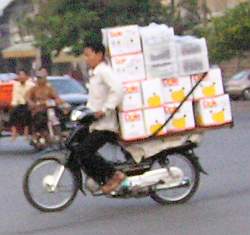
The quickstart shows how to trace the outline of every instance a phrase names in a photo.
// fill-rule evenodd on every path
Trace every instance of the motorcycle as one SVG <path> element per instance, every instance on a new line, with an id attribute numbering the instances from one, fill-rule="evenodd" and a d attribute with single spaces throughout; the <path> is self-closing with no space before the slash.
<path id="1" fill-rule="evenodd" d="M 183 203 L 190 199 L 198 189 L 200 178 L 200 173 L 206 174 L 201 165 L 197 156 L 195 155 L 194 150 L 197 144 L 189 141 L 178 147 L 164 150 L 148 158 L 144 159 L 139 163 L 135 162 L 133 157 L 122 142 L 118 140 L 111 143 L 118 147 L 123 154 L 123 160 L 113 160 L 112 163 L 117 170 L 121 170 L 127 175 L 126 186 L 118 189 L 107 195 L 102 192 L 99 185 L 91 178 L 85 175 L 78 162 L 74 154 L 80 143 L 89 134 L 89 127 L 95 119 L 93 113 L 84 107 L 74 110 L 71 114 L 71 120 L 77 123 L 65 142 L 65 150 L 58 155 L 53 154 L 37 160 L 28 168 L 23 180 L 23 188 L 24 194 L 28 202 L 35 208 L 44 212 L 53 212 L 60 211 L 70 206 L 79 191 L 85 195 L 90 194 L 96 197 L 101 196 L 105 196 L 109 198 L 131 198 L 150 197 L 157 202 L 164 205 Z"/>
<path id="2" fill-rule="evenodd" d="M 62 142 L 62 135 L 61 120 L 59 117 L 61 114 L 61 110 L 65 107 L 59 107 L 58 109 L 54 100 L 48 100 L 45 104 L 46 111 L 44 112 L 37 113 L 32 124 L 33 125 L 32 132 L 32 137 L 30 143 L 36 149 L 40 151 L 45 149 L 50 146 L 55 145 L 60 145 Z M 42 104 L 36 103 L 37 107 L 38 106 Z"/>

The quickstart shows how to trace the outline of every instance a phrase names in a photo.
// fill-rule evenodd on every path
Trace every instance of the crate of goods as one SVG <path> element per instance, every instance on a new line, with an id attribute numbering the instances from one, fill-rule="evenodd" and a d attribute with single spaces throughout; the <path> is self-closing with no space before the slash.
<path id="1" fill-rule="evenodd" d="M 144 116 L 146 132 L 147 136 L 149 136 L 155 133 L 164 123 L 166 119 L 163 107 L 157 107 L 155 108 L 148 108 L 144 109 Z M 158 134 L 159 135 L 165 135 L 167 131 L 165 126 Z"/>
<path id="2" fill-rule="evenodd" d="M 153 79 L 151 80 L 146 80 L 141 83 L 142 88 L 143 102 L 144 107 L 156 107 L 160 106 L 164 104 L 164 99 L 162 85 L 162 80 L 160 79 Z"/>
<path id="3" fill-rule="evenodd" d="M 136 54 L 125 55 L 112 57 L 111 60 L 112 67 L 114 71 L 115 71 L 117 75 L 117 80 L 118 78 L 121 82 L 136 81 L 144 80 L 146 77 L 144 66 L 144 61 L 142 53 L 134 53 Z"/>
<path id="4" fill-rule="evenodd" d="M 173 77 L 167 78 L 162 80 L 163 87 L 164 101 L 165 103 L 172 102 L 181 102 L 186 96 L 190 91 L 192 88 L 191 79 L 189 76 L 181 77 L 180 77 L 176 76 L 178 77 Z M 187 99 L 191 100 L 193 99 L 193 95 L 192 95 Z"/>
<path id="5" fill-rule="evenodd" d="M 195 122 L 193 109 L 193 105 L 191 100 L 187 100 L 181 107 L 174 115 L 168 124 L 166 125 L 167 133 L 171 133 L 183 131 L 191 130 L 195 128 Z M 164 109 L 166 117 L 166 119 L 168 119 L 176 109 L 179 105 L 181 103 L 175 102 L 171 103 L 168 103 L 164 104 Z"/>
<path id="6" fill-rule="evenodd" d="M 111 57 L 121 55 L 142 52 L 141 45 L 139 31 L 139 27 L 136 25 L 128 25 L 130 26 L 126 26 L 110 28 L 102 29 L 103 41 L 104 45 L 109 49 L 108 52 Z"/>
<path id="7" fill-rule="evenodd" d="M 195 115 L 198 128 L 199 127 L 205 127 L 222 126 L 226 124 L 228 124 L 232 122 L 232 117 L 230 101 L 229 97 L 226 93 L 225 95 L 215 96 L 217 97 L 204 98 L 199 100 L 195 102 Z"/>
<path id="8" fill-rule="evenodd" d="M 150 24 L 152 25 L 140 28 L 140 33 L 142 41 L 143 52 L 145 61 L 146 73 L 148 79 L 160 78 L 164 78 L 178 74 L 177 73 L 176 50 L 175 45 L 174 32 L 173 28 L 170 28 L 165 25 Z"/>
<path id="9" fill-rule="evenodd" d="M 194 99 L 197 100 L 201 98 L 211 97 L 220 95 L 224 94 L 223 84 L 221 70 L 218 68 L 211 68 L 205 78 L 203 80 L 194 91 Z M 192 85 L 194 86 L 201 78 L 201 75 L 195 75 L 191 76 Z"/>
<path id="10" fill-rule="evenodd" d="M 206 40 L 203 38 L 200 39 L 188 36 L 183 36 L 185 37 L 176 37 L 176 47 L 178 64 L 178 68 L 179 74 L 183 76 L 188 75 L 203 73 L 208 71 L 209 69 L 208 51 L 207 50 Z"/>
<path id="11" fill-rule="evenodd" d="M 128 82 L 123 84 L 124 96 L 121 105 L 119 106 L 119 110 L 122 111 L 128 111 L 133 110 L 140 109 L 143 107 L 142 98 L 141 83 L 137 81 L 135 82 Z"/>
<path id="12" fill-rule="evenodd" d="M 135 110 L 131 111 L 119 112 L 119 119 L 121 130 L 121 138 L 124 140 L 128 141 L 133 140 L 146 138 L 146 134 L 144 122 L 143 111 L 141 110 Z"/>
<path id="13" fill-rule="evenodd" d="M 229 97 L 224 94 L 221 72 L 218 68 L 209 70 L 207 47 L 205 39 L 199 39 L 192 37 L 175 37 L 173 28 L 162 25 L 152 24 L 146 27 L 139 27 L 136 25 L 102 29 L 103 41 L 109 52 L 109 56 L 113 70 L 116 72 L 117 79 L 122 83 L 124 90 L 124 97 L 119 109 L 118 115 L 120 124 L 121 138 L 125 141 L 134 143 L 141 139 L 145 140 L 157 131 L 171 117 L 168 123 L 156 134 L 162 138 L 171 138 L 172 134 L 180 136 L 187 134 L 201 133 L 204 128 L 213 129 L 214 126 L 221 127 L 228 123 L 232 123 L 232 118 Z M 203 79 L 193 92 L 189 94 L 193 87 L 199 82 L 201 78 Z M 204 72 L 208 72 L 205 78 L 202 77 Z"/>

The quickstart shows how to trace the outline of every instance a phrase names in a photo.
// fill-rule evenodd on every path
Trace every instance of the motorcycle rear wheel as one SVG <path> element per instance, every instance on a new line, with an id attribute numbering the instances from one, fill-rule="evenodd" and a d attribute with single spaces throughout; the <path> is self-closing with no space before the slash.
<path id="1" fill-rule="evenodd" d="M 178 154 L 174 154 L 169 156 L 168 156 L 163 164 L 167 167 L 176 166 L 176 167 L 180 167 L 183 171 L 184 175 L 184 179 L 188 181 L 189 185 L 185 187 L 176 188 L 163 190 L 164 191 L 155 191 L 151 192 L 150 197 L 155 201 L 160 204 L 164 205 L 179 204 L 183 203 L 189 200 L 194 194 L 197 190 L 199 186 L 200 178 L 200 172 L 193 161 L 184 155 Z M 184 170 L 182 166 L 184 166 L 188 169 Z M 163 167 L 162 164 L 161 166 L 157 166 L 159 167 Z"/>
<path id="2" fill-rule="evenodd" d="M 39 159 L 32 164 L 28 169 L 24 176 L 23 183 L 23 188 L 24 194 L 28 202 L 35 208 L 43 212 L 55 212 L 63 210 L 70 206 L 74 200 L 77 194 L 79 188 L 78 187 L 77 181 L 72 172 L 66 167 L 65 170 L 60 180 L 57 188 L 53 191 L 48 190 L 44 184 L 45 178 L 54 174 L 57 168 L 58 169 L 62 166 L 59 160 L 55 158 L 51 157 L 52 158 Z M 45 202 L 51 200 L 51 202 Z M 45 170 L 44 172 L 40 170 Z"/>

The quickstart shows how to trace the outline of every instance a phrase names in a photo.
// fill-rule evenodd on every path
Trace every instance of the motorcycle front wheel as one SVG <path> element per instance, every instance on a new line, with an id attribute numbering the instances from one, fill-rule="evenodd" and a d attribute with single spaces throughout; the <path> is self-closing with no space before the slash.
<path id="1" fill-rule="evenodd" d="M 77 194 L 78 190 L 78 186 L 77 181 L 70 169 L 66 168 L 62 165 L 58 159 L 51 157 L 52 158 L 39 159 L 32 164 L 28 169 L 24 176 L 23 183 L 23 188 L 24 194 L 27 200 L 32 206 L 41 211 L 46 212 L 53 212 L 60 211 L 66 208 L 71 205 Z"/>
<path id="2" fill-rule="evenodd" d="M 165 161 L 160 163 L 156 162 L 152 167 L 154 169 L 165 167 L 167 168 L 174 167 L 180 168 L 184 175 L 182 182 L 178 186 L 174 187 L 170 187 L 163 190 L 155 190 L 151 192 L 150 197 L 156 202 L 164 205 L 169 204 L 178 204 L 183 203 L 190 199 L 194 194 L 197 190 L 199 185 L 200 179 L 200 172 L 195 163 L 189 158 L 184 155 L 180 154 L 174 154 L 166 157 Z"/>

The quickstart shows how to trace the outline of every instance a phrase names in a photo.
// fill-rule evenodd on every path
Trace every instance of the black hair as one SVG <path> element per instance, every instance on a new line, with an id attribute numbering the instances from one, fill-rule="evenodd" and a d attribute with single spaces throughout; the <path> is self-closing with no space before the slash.
<path id="1" fill-rule="evenodd" d="M 85 48 L 90 48 L 96 53 L 103 53 L 101 54 L 105 55 L 105 49 L 104 45 L 100 42 L 88 42 L 85 44 Z"/>

